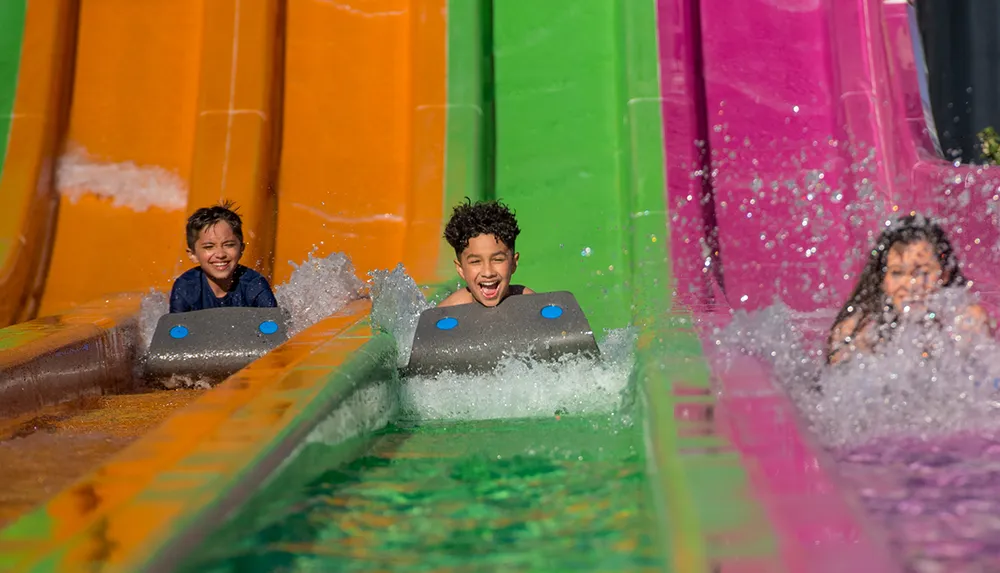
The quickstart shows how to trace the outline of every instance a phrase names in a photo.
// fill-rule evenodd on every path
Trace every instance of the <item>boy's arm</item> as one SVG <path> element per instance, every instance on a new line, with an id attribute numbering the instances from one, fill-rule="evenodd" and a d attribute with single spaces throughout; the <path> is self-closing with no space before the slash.
<path id="1" fill-rule="evenodd" d="M 179 281 L 175 281 L 172 287 L 169 302 L 169 313 L 176 313 L 189 312 L 191 308 L 187 301 L 183 298 L 181 290 L 178 287 Z"/>
<path id="2" fill-rule="evenodd" d="M 251 303 L 251 306 L 262 308 L 270 308 L 279 307 L 275 296 L 266 278 L 260 277 L 259 291 Z"/>

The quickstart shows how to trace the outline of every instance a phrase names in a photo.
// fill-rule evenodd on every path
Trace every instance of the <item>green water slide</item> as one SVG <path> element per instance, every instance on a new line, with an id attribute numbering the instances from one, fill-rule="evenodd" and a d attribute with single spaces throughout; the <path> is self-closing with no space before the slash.
<path id="1" fill-rule="evenodd" d="M 3 178 L 14 115 L 14 108 L 17 90 L 25 16 L 25 1 L 11 0 L 0 4 L 0 84 L 0 182 Z M 15 249 L 15 237 L 21 232 L 20 219 L 8 215 L 0 219 L 0 270 L 3 268 Z M 0 299 L 20 300 L 24 286 L 21 281 L 8 281 L 0 277 Z M 0 316 L 0 322 L 4 325 L 11 321 L 14 311 L 9 311 L 2 314 L 12 316 Z M 0 201 L 7 201 L 6 197 L 0 197 Z"/>
<path id="2" fill-rule="evenodd" d="M 0 169 L 6 156 L 17 85 L 25 12 L 25 3 L 18 1 L 9 1 L 0 4 L 0 20 L 3 24 L 4 33 L 0 37 Z"/>

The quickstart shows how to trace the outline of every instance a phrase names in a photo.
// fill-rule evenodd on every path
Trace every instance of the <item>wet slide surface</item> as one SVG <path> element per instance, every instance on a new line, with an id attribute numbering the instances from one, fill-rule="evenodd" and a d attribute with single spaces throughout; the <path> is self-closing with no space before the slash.
<path id="1" fill-rule="evenodd" d="M 174 390 L 121 395 L 88 397 L 18 418 L 0 420 L 0 467 L 5 468 L 0 480 L 0 528 L 96 468 L 179 409 L 194 401 L 202 394 L 203 390 Z"/>

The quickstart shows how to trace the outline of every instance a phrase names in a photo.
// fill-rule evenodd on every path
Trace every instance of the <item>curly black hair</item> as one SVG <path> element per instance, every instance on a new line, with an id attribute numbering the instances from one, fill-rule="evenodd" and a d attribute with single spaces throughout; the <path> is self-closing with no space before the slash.
<path id="1" fill-rule="evenodd" d="M 896 318 L 894 309 L 882 289 L 887 269 L 889 252 L 897 245 L 907 246 L 922 241 L 927 241 L 933 248 L 942 270 L 941 286 L 948 287 L 959 285 L 966 282 L 951 244 L 942 228 L 934 221 L 916 213 L 910 213 L 889 225 L 881 234 L 871 252 L 870 257 L 859 279 L 856 287 L 839 312 L 833 324 L 827 343 L 827 364 L 831 361 L 833 354 L 833 336 L 837 327 L 850 317 L 856 315 L 860 317 L 850 334 L 852 338 L 874 319 L 878 332 L 885 332 L 884 326 Z"/>
<path id="2" fill-rule="evenodd" d="M 465 202 L 456 206 L 445 229 L 444 237 L 455 251 L 457 257 L 461 257 L 461 253 L 467 248 L 470 239 L 480 235 L 488 234 L 493 236 L 513 251 L 515 247 L 515 241 L 520 232 L 514 213 L 500 201 L 488 201 L 473 203 L 467 198 Z"/>
<path id="3" fill-rule="evenodd" d="M 220 222 L 225 222 L 229 224 L 234 234 L 239 240 L 242 246 L 244 242 L 241 217 L 237 214 L 237 208 L 234 201 L 228 200 L 211 207 L 201 208 L 194 212 L 188 219 L 186 227 L 186 237 L 188 248 L 193 251 L 198 238 L 202 231 Z"/>

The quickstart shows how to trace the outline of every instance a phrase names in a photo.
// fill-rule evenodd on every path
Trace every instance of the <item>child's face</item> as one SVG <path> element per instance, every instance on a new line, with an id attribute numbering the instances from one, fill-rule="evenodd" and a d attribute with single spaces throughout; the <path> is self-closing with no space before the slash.
<path id="1" fill-rule="evenodd" d="M 472 296 L 481 304 L 488 307 L 496 306 L 503 300 L 509 291 L 511 278 L 516 269 L 518 255 L 502 242 L 498 241 L 494 235 L 483 234 L 472 238 L 458 260 L 455 261 L 457 272 L 467 284 Z"/>
<path id="2" fill-rule="evenodd" d="M 238 237 L 234 234 L 231 226 L 227 222 L 221 221 L 214 225 L 207 227 L 200 232 L 193 251 L 189 249 L 188 254 L 191 261 L 199 265 L 210 278 L 216 281 L 226 281 L 232 277 L 243 252 L 243 246 Z"/>
<path id="3" fill-rule="evenodd" d="M 927 296 L 940 288 L 942 277 L 942 269 L 931 244 L 925 240 L 906 245 L 898 243 L 891 247 L 887 258 L 886 273 L 883 282 L 883 290 L 891 299 L 894 306 L 898 312 L 903 312 L 907 306 L 911 309 L 922 308 Z"/>

